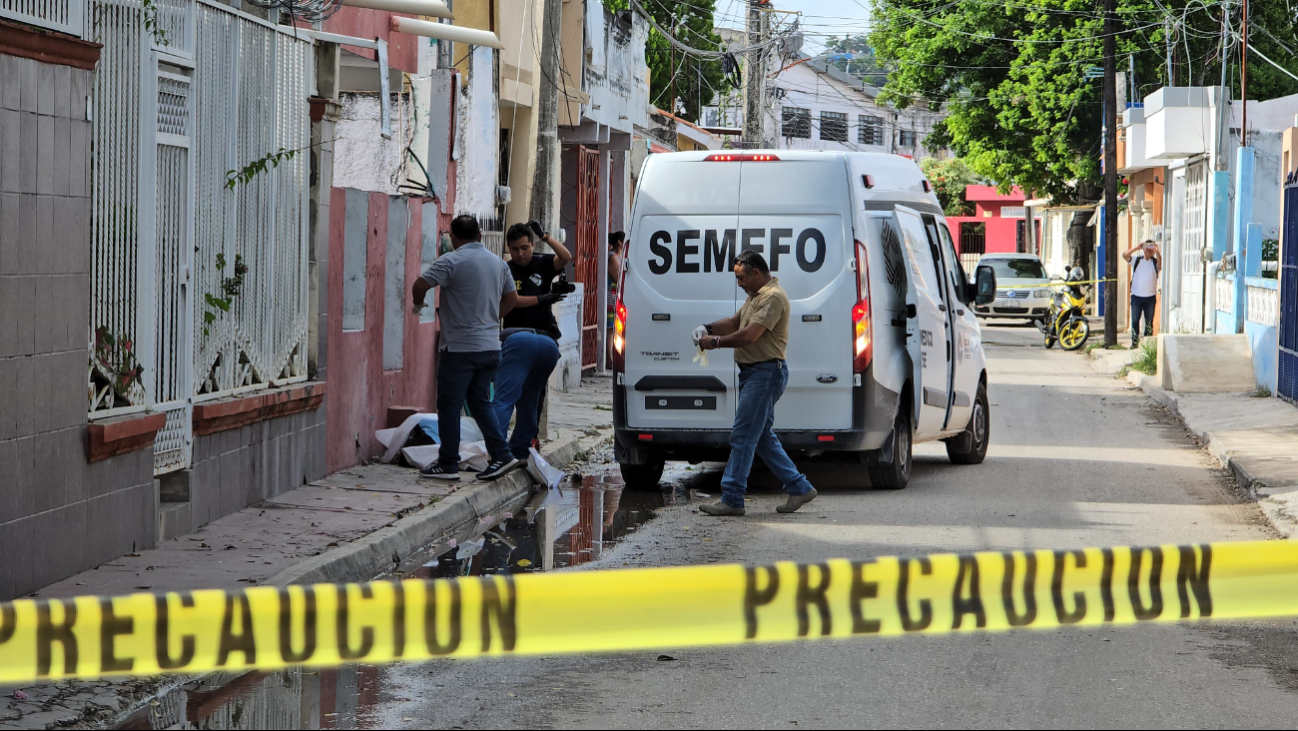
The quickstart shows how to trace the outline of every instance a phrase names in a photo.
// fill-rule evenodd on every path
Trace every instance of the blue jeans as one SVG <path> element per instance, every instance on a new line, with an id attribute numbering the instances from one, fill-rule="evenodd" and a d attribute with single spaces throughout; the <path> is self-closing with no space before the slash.
<path id="1" fill-rule="evenodd" d="M 773 430 L 774 408 L 787 386 L 788 370 L 785 361 L 770 361 L 750 366 L 742 366 L 739 373 L 739 386 L 735 420 L 730 440 L 731 451 L 722 480 L 722 502 L 733 507 L 742 508 L 754 456 L 759 456 L 790 495 L 802 495 L 813 489 L 806 476 L 800 473 L 783 448 Z"/>
<path id="2" fill-rule="evenodd" d="M 487 449 L 493 460 L 508 460 L 510 456 L 502 430 L 497 421 L 490 402 L 491 385 L 500 362 L 500 351 L 462 352 L 441 351 L 437 375 L 438 432 L 440 440 L 439 465 L 448 470 L 456 470 L 459 464 L 460 414 L 466 402 L 484 438 Z"/>
<path id="3" fill-rule="evenodd" d="M 1157 298 L 1156 296 L 1143 297 L 1131 295 L 1131 329 L 1133 345 L 1138 344 L 1142 333 L 1140 326 L 1142 314 L 1144 319 L 1143 335 L 1147 337 L 1153 335 L 1153 320 Z"/>
<path id="4" fill-rule="evenodd" d="M 508 337 L 502 346 L 500 366 L 495 375 L 495 417 L 503 432 L 508 426 L 511 412 L 517 409 L 517 417 L 513 433 L 507 446 L 515 458 L 527 459 L 532 440 L 537 437 L 540 405 L 550 377 L 560 357 L 559 348 L 554 339 L 546 335 L 530 333 L 516 333 Z"/>

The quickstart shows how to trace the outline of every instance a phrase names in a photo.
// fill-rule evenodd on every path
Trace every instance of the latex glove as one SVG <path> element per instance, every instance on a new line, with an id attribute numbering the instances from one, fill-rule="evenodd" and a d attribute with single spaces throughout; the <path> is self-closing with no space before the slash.
<path id="1" fill-rule="evenodd" d="M 539 221 L 535 220 L 531 220 L 527 223 L 529 227 L 535 235 L 537 241 L 543 241 L 546 235 Z"/>
<path id="2" fill-rule="evenodd" d="M 548 306 L 566 299 L 566 294 L 547 293 L 549 294 L 537 295 L 537 304 L 540 305 Z"/>
<path id="3" fill-rule="evenodd" d="M 702 347 L 702 346 L 696 343 L 696 354 L 693 359 L 693 362 L 705 368 L 708 367 L 708 356 L 706 351 Z"/>
<path id="4" fill-rule="evenodd" d="M 701 339 L 709 334 L 706 326 L 699 326 L 692 332 L 692 341 L 696 346 L 700 343 Z"/>

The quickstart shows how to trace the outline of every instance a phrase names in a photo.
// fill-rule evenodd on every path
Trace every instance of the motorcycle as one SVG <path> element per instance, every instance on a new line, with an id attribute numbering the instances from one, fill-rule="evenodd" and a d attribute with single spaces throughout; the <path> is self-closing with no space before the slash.
<path id="1" fill-rule="evenodd" d="M 1061 288 L 1057 289 L 1052 297 L 1049 311 L 1044 319 L 1033 321 L 1045 337 L 1045 347 L 1050 350 L 1057 341 L 1065 351 L 1075 351 L 1084 345 L 1090 334 L 1089 323 L 1084 313 L 1087 302 L 1087 292 L 1081 284 L 1072 282 L 1065 282 Z"/>

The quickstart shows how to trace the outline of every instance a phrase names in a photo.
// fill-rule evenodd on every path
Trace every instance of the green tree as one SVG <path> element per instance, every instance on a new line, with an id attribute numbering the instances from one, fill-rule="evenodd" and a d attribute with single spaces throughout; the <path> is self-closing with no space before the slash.
<path id="1" fill-rule="evenodd" d="M 1103 20 L 1092 0 L 968 0 L 956 4 L 926 0 L 869 0 L 874 28 L 868 38 L 879 58 L 891 69 L 883 97 L 902 108 L 914 103 L 944 104 L 949 115 L 928 140 L 930 147 L 948 146 L 976 172 L 1003 188 L 1018 185 L 1032 195 L 1051 195 L 1058 201 L 1096 200 L 1101 179 L 1102 81 L 1086 78 L 1085 69 L 1102 65 Z M 1172 19 L 1177 86 L 1218 84 L 1221 72 L 1220 33 L 1222 6 L 1191 0 L 1117 0 L 1120 34 L 1116 42 L 1122 71 L 1134 61 L 1138 99 L 1167 83 L 1165 19 Z M 1298 25 L 1281 2 L 1252 4 L 1250 44 L 1298 74 L 1298 60 L 1278 38 L 1293 38 Z M 1298 82 L 1253 56 L 1249 63 L 1249 99 L 1264 99 L 1298 92 Z M 1229 53 L 1231 82 L 1239 93 L 1238 44 Z M 1239 28 L 1239 3 L 1231 3 L 1231 26 Z"/>
<path id="2" fill-rule="evenodd" d="M 825 40 L 825 52 L 831 54 L 851 54 L 851 58 L 845 57 L 837 58 L 830 56 L 829 62 L 846 73 L 874 86 L 883 86 L 887 78 L 887 70 L 878 60 L 865 34 L 849 34 L 842 36 L 827 36 Z"/>
<path id="3" fill-rule="evenodd" d="M 982 178 L 978 175 L 960 158 L 941 160 L 934 157 L 925 157 L 918 162 L 919 166 L 933 186 L 946 216 L 966 216 L 974 214 L 974 206 L 965 200 L 964 193 L 967 186 L 983 182 Z"/>
<path id="4" fill-rule="evenodd" d="M 688 54 L 672 46 L 663 35 L 651 26 L 646 46 L 646 58 L 650 73 L 650 104 L 693 122 L 699 121 L 702 108 L 710 105 L 729 82 L 726 78 L 721 60 Z M 692 48 L 710 51 L 726 51 L 721 39 L 714 31 L 715 0 L 691 0 L 687 3 L 676 3 L 669 0 L 641 0 L 641 5 L 663 29 L 673 33 L 677 40 Z M 605 7 L 615 12 L 629 8 L 629 0 L 603 0 Z M 675 99 L 671 98 L 674 83 Z"/>

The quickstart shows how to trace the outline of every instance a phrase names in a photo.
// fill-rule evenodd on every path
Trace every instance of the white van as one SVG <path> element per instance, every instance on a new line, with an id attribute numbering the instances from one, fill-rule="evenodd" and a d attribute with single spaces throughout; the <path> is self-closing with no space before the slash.
<path id="1" fill-rule="evenodd" d="M 996 277 L 990 268 L 978 269 L 976 286 L 967 282 L 936 196 L 915 162 L 893 155 L 785 150 L 751 150 L 739 152 L 690 152 L 650 155 L 639 177 L 614 333 L 614 414 L 616 457 L 628 486 L 640 490 L 658 485 L 666 460 L 724 461 L 728 453 L 738 382 L 732 349 L 709 351 L 706 368 L 695 362 L 691 333 L 699 325 L 734 315 L 747 295 L 736 284 L 732 263 L 738 251 L 750 248 L 762 253 L 791 301 L 787 389 L 777 405 L 775 429 L 791 456 L 863 463 L 875 488 L 901 489 L 909 482 L 912 443 L 943 439 L 953 462 L 975 464 L 984 458 L 990 433 L 985 363 L 978 322 L 970 305 L 994 298 Z"/>

